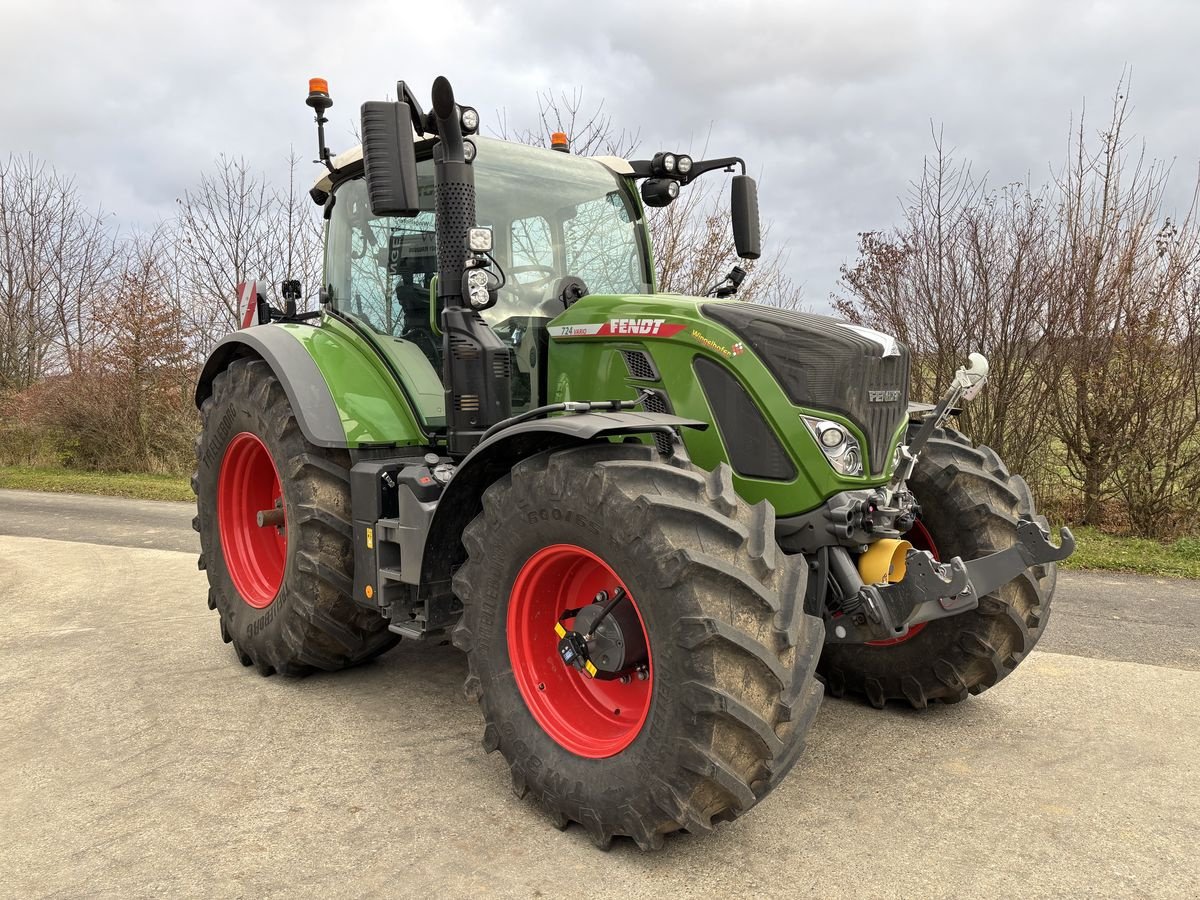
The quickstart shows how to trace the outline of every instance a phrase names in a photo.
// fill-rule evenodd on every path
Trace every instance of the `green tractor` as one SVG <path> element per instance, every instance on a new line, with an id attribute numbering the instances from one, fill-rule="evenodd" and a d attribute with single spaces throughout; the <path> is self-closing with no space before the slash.
<path id="1" fill-rule="evenodd" d="M 297 313 L 295 283 L 285 283 L 286 309 L 276 311 L 247 287 L 246 325 L 219 342 L 200 375 L 196 527 L 223 640 L 262 675 L 338 670 L 377 657 L 401 639 L 451 641 L 468 655 L 467 694 L 482 705 L 484 749 L 504 755 L 517 795 L 533 794 L 560 828 L 577 821 L 600 847 L 623 834 L 650 850 L 674 830 L 706 831 L 749 810 L 781 781 L 796 761 L 823 693 L 859 695 L 874 705 L 952 703 L 997 684 L 1030 652 L 1046 624 L 1058 561 L 1075 545 L 1066 528 L 1056 548 L 1022 478 L 945 423 L 982 386 L 988 364 L 976 354 L 935 406 L 908 403 L 910 352 L 889 336 L 832 319 L 737 301 L 740 268 L 702 298 L 657 293 L 644 206 L 665 206 L 705 172 L 732 171 L 731 222 L 740 257 L 760 255 L 756 186 L 739 158 L 701 160 L 665 151 L 645 160 L 575 157 L 560 134 L 548 150 L 479 137 L 479 113 L 456 102 L 449 82 L 437 78 L 428 115 L 403 81 L 393 101 L 362 105 L 362 146 L 334 157 L 324 144 L 328 87 L 309 83 L 324 173 L 311 192 L 327 220 L 320 311 Z"/>

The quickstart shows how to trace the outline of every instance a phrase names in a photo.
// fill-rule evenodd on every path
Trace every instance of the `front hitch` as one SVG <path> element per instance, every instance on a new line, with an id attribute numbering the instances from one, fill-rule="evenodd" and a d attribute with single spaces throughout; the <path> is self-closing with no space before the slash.
<path id="1" fill-rule="evenodd" d="M 939 563 L 927 552 L 914 549 L 907 551 L 905 576 L 897 583 L 864 585 L 847 551 L 839 547 L 830 548 L 830 572 L 839 584 L 844 598 L 835 612 L 826 611 L 826 640 L 830 643 L 863 643 L 904 637 L 913 626 L 977 608 L 981 598 L 1016 578 L 1029 567 L 1064 560 L 1075 550 L 1075 540 L 1069 528 L 1060 528 L 1060 547 L 1050 543 L 1049 535 L 1036 521 L 1023 517 L 1017 525 L 1018 542 L 1009 548 L 966 562 L 956 556 L 947 563 Z"/>

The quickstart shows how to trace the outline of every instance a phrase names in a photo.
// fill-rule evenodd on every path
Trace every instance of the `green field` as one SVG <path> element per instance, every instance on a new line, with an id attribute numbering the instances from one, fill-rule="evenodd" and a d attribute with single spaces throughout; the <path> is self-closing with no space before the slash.
<path id="1" fill-rule="evenodd" d="M 1132 572 L 1153 575 L 1183 577 L 1200 579 L 1200 537 L 1183 537 L 1166 544 L 1153 540 L 1112 535 L 1090 527 L 1073 528 L 1077 541 L 1077 551 L 1061 565 L 1069 569 L 1095 569 Z"/>
<path id="2" fill-rule="evenodd" d="M 0 488 L 56 492 L 98 494 L 139 499 L 160 500 L 191 501 L 194 497 L 187 477 L 162 475 L 90 472 L 58 468 L 37 468 L 13 466 L 0 466 Z"/>

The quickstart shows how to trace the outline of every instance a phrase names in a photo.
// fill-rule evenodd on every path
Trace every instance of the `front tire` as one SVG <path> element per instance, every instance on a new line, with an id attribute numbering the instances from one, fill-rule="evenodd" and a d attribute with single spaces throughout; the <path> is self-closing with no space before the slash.
<path id="1" fill-rule="evenodd" d="M 315 447 L 304 438 L 279 379 L 263 360 L 245 358 L 235 360 L 214 379 L 212 394 L 201 404 L 202 431 L 197 443 L 197 470 L 191 481 L 197 497 L 197 515 L 192 523 L 201 540 L 200 568 L 208 570 L 210 609 L 218 610 L 222 640 L 232 645 L 242 665 L 255 666 L 261 674 L 303 675 L 314 670 L 333 671 L 360 663 L 389 649 L 397 640 L 382 617 L 352 600 L 353 552 L 349 491 L 349 458 L 346 450 Z M 258 527 L 255 513 L 277 509 L 281 526 Z"/>
<path id="2" fill-rule="evenodd" d="M 821 655 L 820 670 L 832 695 L 856 694 L 863 697 L 880 709 L 890 700 L 898 700 L 923 709 L 931 702 L 954 703 L 990 688 L 1007 676 L 1028 654 L 1044 632 L 1056 579 L 1056 565 L 1037 565 L 982 599 L 977 609 L 915 627 L 909 638 L 869 645 L 829 644 Z M 967 561 L 1014 545 L 1019 517 L 1031 516 L 1046 529 L 1047 519 L 1036 515 L 1033 498 L 1024 478 L 1010 473 L 993 449 L 973 445 L 964 435 L 951 429 L 937 429 L 921 453 L 909 485 L 922 509 L 921 523 L 937 554 L 944 561 L 956 555 Z M 923 541 L 914 537 L 913 543 L 920 548 Z"/>
<path id="3" fill-rule="evenodd" d="M 823 638 L 823 622 L 802 612 L 808 568 L 775 549 L 773 508 L 765 502 L 751 507 L 736 494 L 726 465 L 710 473 L 662 458 L 644 444 L 602 444 L 539 454 L 522 462 L 485 492 L 482 512 L 463 533 L 469 557 L 453 581 L 465 611 L 453 641 L 469 655 L 468 695 L 480 700 L 485 720 L 484 747 L 500 751 L 510 766 L 515 793 L 537 796 L 560 827 L 576 821 L 605 849 L 615 835 L 629 835 L 644 849 L 660 848 L 665 834 L 681 829 L 702 830 L 746 812 L 777 784 L 796 761 L 822 693 L 813 673 Z M 625 694 L 596 694 L 557 656 L 553 636 L 558 606 L 582 606 L 600 586 L 612 592 L 618 580 L 633 599 L 649 646 L 648 682 L 614 686 Z M 612 727 L 592 714 L 612 697 L 629 698 L 613 704 Z M 571 702 L 533 700 L 530 690 L 566 698 Z M 580 679 L 574 687 L 559 675 Z"/>

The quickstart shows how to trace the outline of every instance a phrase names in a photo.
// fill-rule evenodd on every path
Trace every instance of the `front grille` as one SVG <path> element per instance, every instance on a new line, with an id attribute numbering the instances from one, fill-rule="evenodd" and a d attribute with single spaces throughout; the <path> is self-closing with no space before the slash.
<path id="1" fill-rule="evenodd" d="M 650 391 L 643 402 L 644 409 L 648 412 L 662 414 L 671 414 L 672 408 L 665 394 L 659 391 Z M 668 456 L 674 452 L 673 441 L 671 436 L 661 432 L 653 432 L 655 445 L 660 454 Z"/>
<path id="2" fill-rule="evenodd" d="M 737 378 L 720 363 L 698 356 L 693 363 L 694 369 L 712 412 L 731 465 L 738 474 L 748 477 L 785 481 L 796 478 L 796 470 L 774 431 L 764 418 L 758 407 Z"/>
<path id="3" fill-rule="evenodd" d="M 659 381 L 659 374 L 649 354 L 641 350 L 622 350 L 621 352 L 628 370 L 630 377 L 638 380 Z"/>
<path id="4" fill-rule="evenodd" d="M 896 354 L 887 356 L 877 340 L 832 318 L 740 302 L 704 304 L 702 313 L 735 332 L 771 372 L 794 405 L 839 413 L 852 420 L 863 432 L 867 441 L 870 472 L 877 475 L 885 471 L 890 440 L 906 418 L 910 360 L 907 348 L 896 341 Z M 871 401 L 872 393 L 889 399 Z"/>

